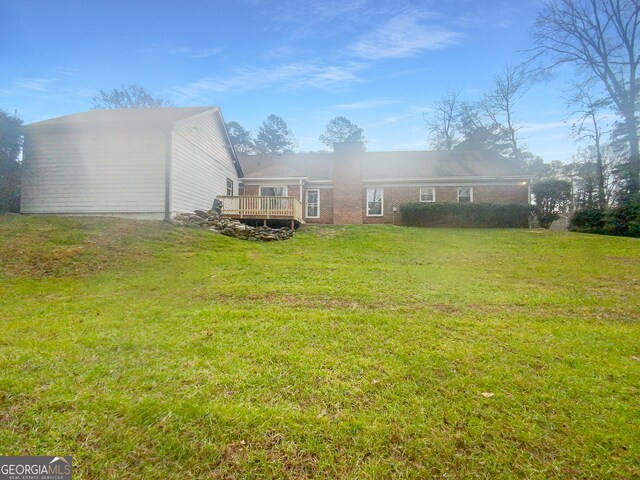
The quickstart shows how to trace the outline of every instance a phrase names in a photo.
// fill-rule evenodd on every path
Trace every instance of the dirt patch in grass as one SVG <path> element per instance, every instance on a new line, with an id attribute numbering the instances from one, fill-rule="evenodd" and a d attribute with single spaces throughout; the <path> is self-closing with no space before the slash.
<path id="1" fill-rule="evenodd" d="M 158 222 L 148 222 L 124 220 L 112 218 L 35 217 L 13 216 L 0 216 L 0 242 L 4 247 L 0 250 L 0 276 L 10 277 L 35 277 L 84 276 L 117 267 L 121 268 L 135 257 L 135 262 L 139 263 L 150 256 L 150 251 L 145 246 L 144 242 L 150 240 L 160 240 L 170 232 L 171 227 Z"/>

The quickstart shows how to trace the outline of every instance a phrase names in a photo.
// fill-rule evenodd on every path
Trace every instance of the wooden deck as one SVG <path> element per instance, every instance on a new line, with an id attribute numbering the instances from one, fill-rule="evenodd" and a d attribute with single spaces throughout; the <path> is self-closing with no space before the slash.
<path id="1" fill-rule="evenodd" d="M 223 203 L 221 211 L 222 215 L 232 218 L 240 219 L 271 220 L 288 220 L 297 222 L 300 224 L 304 223 L 302 212 L 302 204 L 296 197 L 262 196 L 218 196 L 218 198 Z"/>

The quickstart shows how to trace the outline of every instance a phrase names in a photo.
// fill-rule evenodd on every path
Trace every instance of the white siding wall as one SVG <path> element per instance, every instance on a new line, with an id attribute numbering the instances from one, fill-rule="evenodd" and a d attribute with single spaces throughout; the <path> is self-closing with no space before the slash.
<path id="1" fill-rule="evenodd" d="M 172 215 L 182 212 L 191 212 L 196 209 L 206 210 L 210 209 L 216 196 L 226 194 L 226 178 L 233 180 L 234 184 L 234 194 L 238 194 L 238 179 L 236 170 L 233 164 L 232 157 L 226 145 L 225 135 L 217 115 L 213 112 L 208 112 L 197 116 L 180 121 L 175 124 L 172 140 L 171 183 L 171 207 Z"/>
<path id="2" fill-rule="evenodd" d="M 25 146 L 21 209 L 23 213 L 119 215 L 136 218 L 164 218 L 165 200 L 165 166 L 166 134 L 160 130 L 118 129 L 67 128 L 54 131 L 32 131 L 27 137 Z"/>

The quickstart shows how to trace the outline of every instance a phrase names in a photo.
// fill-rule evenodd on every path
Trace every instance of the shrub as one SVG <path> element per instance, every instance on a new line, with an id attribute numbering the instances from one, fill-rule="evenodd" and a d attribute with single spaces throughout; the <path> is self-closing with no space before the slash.
<path id="1" fill-rule="evenodd" d="M 623 236 L 640 237 L 640 195 L 636 195 L 623 201 L 619 206 L 609 209 L 604 210 L 592 209 L 585 209 L 577 210 L 573 215 L 569 224 L 569 230 L 577 232 Z"/>
<path id="2" fill-rule="evenodd" d="M 535 201 L 537 207 L 536 214 L 540 227 L 548 229 L 553 222 L 559 218 L 558 214 L 566 205 L 571 197 L 571 183 L 567 181 L 556 179 L 550 179 L 537 182 L 532 186 L 532 191 Z"/>
<path id="3" fill-rule="evenodd" d="M 0 213 L 11 212 L 19 212 L 20 206 L 20 176 L 19 165 L 14 166 L 16 167 L 6 168 L 0 167 Z"/>
<path id="4" fill-rule="evenodd" d="M 532 212 L 532 206 L 520 204 L 463 203 L 429 203 L 413 202 L 400 205 L 400 211 L 404 224 L 409 226 L 432 227 L 462 227 L 485 228 L 529 228 L 529 216 Z"/>
<path id="5" fill-rule="evenodd" d="M 570 220 L 569 225 L 569 230 L 579 232 L 600 233 L 604 233 L 605 223 L 606 223 L 605 216 L 605 212 L 596 208 L 587 208 L 575 211 Z"/>

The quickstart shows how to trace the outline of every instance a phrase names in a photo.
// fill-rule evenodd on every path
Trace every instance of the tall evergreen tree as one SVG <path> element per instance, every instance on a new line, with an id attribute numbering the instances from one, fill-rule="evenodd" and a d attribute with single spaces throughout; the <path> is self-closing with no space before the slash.
<path id="1" fill-rule="evenodd" d="M 280 154 L 292 152 L 297 145 L 297 142 L 294 137 L 292 132 L 288 127 L 285 121 L 280 117 L 272 113 L 263 121 L 258 130 L 255 146 L 258 153 L 263 154 Z"/>
<path id="2" fill-rule="evenodd" d="M 256 153 L 255 142 L 250 132 L 240 125 L 237 121 L 227 122 L 226 126 L 232 143 L 237 152 L 245 154 L 252 154 Z"/>
<path id="3" fill-rule="evenodd" d="M 344 116 L 338 116 L 331 120 L 325 127 L 324 134 L 320 135 L 319 140 L 328 147 L 332 148 L 334 144 L 343 142 L 348 143 L 359 143 L 364 144 L 366 141 L 363 133 L 363 129 L 359 127 Z"/>

